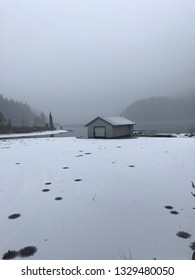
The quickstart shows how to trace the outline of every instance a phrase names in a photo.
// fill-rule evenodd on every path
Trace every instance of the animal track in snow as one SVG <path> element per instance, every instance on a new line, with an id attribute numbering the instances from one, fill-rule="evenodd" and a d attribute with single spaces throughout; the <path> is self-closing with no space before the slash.
<path id="1" fill-rule="evenodd" d="M 164 208 L 169 209 L 173 209 L 173 207 L 168 205 L 169 206 L 164 206 Z"/>
<path id="2" fill-rule="evenodd" d="M 18 256 L 18 252 L 14 250 L 10 250 L 12 251 L 8 250 L 8 252 L 5 253 L 2 258 L 4 260 L 8 260 L 16 258 Z"/>
<path id="3" fill-rule="evenodd" d="M 62 200 L 64 198 L 60 197 L 56 197 L 55 200 Z"/>
<path id="4" fill-rule="evenodd" d="M 8 215 L 8 219 L 15 219 L 20 217 L 22 215 L 18 213 L 14 213 L 16 214 L 13 214 L 9 216 Z"/>
<path id="5" fill-rule="evenodd" d="M 26 258 L 24 257 L 29 257 L 35 254 L 37 250 L 38 249 L 34 246 L 28 246 L 26 247 L 25 247 L 20 250 L 19 249 L 18 255 L 21 257 Z"/>
<path id="6" fill-rule="evenodd" d="M 171 214 L 175 215 L 180 214 L 176 211 L 170 211 Z"/>

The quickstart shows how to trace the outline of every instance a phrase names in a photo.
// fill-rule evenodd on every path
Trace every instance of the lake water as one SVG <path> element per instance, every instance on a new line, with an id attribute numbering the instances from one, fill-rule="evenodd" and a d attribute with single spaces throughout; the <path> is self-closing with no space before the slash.
<path id="1" fill-rule="evenodd" d="M 143 122 L 137 122 L 136 127 L 135 125 L 135 130 L 155 130 L 159 133 L 188 133 L 190 128 L 192 128 L 193 127 L 195 131 L 195 120 L 189 120 L 187 121 L 158 121 L 160 122 L 153 121 L 147 122 L 141 121 Z"/>
<path id="2" fill-rule="evenodd" d="M 68 137 L 72 137 L 83 138 L 87 138 L 87 127 L 86 129 L 85 124 L 76 125 L 78 124 L 74 125 L 63 125 L 62 128 L 69 131 L 61 136 L 65 137 L 63 136 Z"/>
<path id="3" fill-rule="evenodd" d="M 147 122 L 143 121 L 141 122 L 137 122 L 134 129 L 137 131 L 138 130 L 155 130 L 159 133 L 188 133 L 190 128 L 194 128 L 194 132 L 195 130 L 195 120 L 190 120 L 188 121 L 166 121 L 157 122 L 153 121 Z M 63 129 L 70 130 L 69 132 L 63 135 L 63 136 L 72 137 L 87 138 L 87 129 L 84 124 L 79 124 L 81 125 L 63 125 Z"/>

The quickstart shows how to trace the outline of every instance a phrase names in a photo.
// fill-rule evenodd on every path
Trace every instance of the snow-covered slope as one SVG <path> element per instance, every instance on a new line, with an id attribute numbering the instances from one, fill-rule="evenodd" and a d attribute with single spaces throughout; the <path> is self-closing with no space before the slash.
<path id="1" fill-rule="evenodd" d="M 37 252 L 27 259 L 113 259 L 130 258 L 130 254 L 133 259 L 190 259 L 193 252 L 189 246 L 195 239 L 195 197 L 192 195 L 195 191 L 190 181 L 195 181 L 195 138 L 144 138 L 117 140 L 104 140 L 65 138 L 42 138 L 40 139 L 28 139 L 0 140 L 0 253 L 1 259 L 8 250 L 18 251 L 27 246 L 36 246 Z M 180 238 L 176 235 L 180 230 L 192 234 L 189 239 Z M 174 215 L 164 206 L 170 206 L 179 213 Z M 7 218 L 13 214 L 21 214 L 18 218 L 13 219 Z"/>

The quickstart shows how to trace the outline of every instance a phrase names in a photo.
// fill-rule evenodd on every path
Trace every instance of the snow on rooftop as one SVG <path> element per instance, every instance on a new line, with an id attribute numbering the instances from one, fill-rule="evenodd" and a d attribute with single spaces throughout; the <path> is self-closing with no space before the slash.
<path id="1" fill-rule="evenodd" d="M 97 119 L 99 118 L 111 124 L 112 125 L 134 125 L 135 123 L 123 117 L 98 117 L 94 119 L 85 125 L 86 126 L 87 126 Z"/>
<path id="2" fill-rule="evenodd" d="M 113 125 L 131 125 L 135 124 L 135 123 L 123 117 L 100 117 L 100 118 Z"/>

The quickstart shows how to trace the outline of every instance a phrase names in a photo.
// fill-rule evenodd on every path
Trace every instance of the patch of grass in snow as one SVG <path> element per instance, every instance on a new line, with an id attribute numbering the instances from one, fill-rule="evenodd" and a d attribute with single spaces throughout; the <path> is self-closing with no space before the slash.
<path id="1" fill-rule="evenodd" d="M 46 182 L 45 185 L 51 185 L 53 183 L 49 182 Z"/>
<path id="2" fill-rule="evenodd" d="M 69 167 L 63 167 L 63 169 L 69 169 Z"/>
<path id="3" fill-rule="evenodd" d="M 187 239 L 191 237 L 191 234 L 187 233 L 189 232 L 179 231 L 176 235 L 181 238 Z"/>
<path id="4" fill-rule="evenodd" d="M 120 251 L 118 252 L 121 259 L 124 260 L 133 260 L 132 253 L 131 252 L 130 245 L 129 247 L 128 254 L 127 254 L 123 252 L 121 253 Z"/>
<path id="5" fill-rule="evenodd" d="M 78 182 L 82 181 L 82 179 L 76 179 L 73 181 Z"/>

